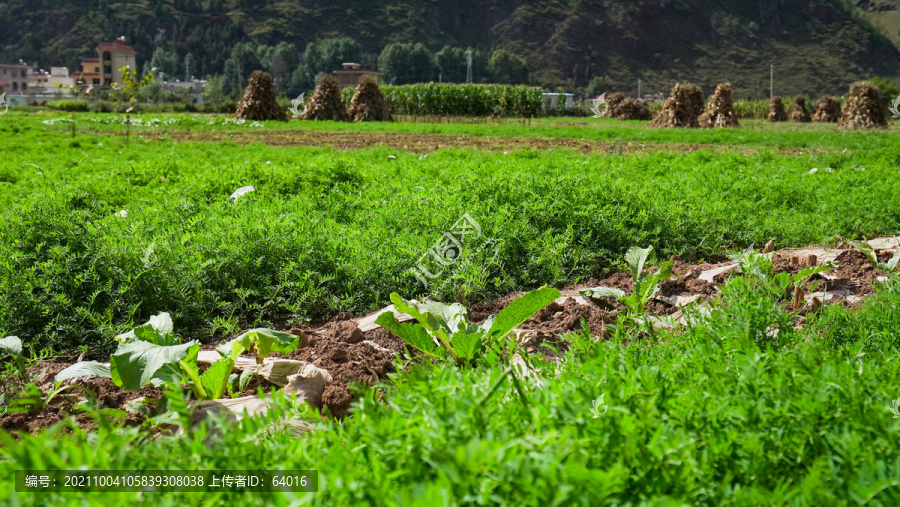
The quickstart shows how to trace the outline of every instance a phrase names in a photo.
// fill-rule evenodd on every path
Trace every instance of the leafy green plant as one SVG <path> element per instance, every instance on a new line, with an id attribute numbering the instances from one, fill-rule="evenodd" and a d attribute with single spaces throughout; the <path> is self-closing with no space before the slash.
<path id="1" fill-rule="evenodd" d="M 733 252 L 728 255 L 729 259 L 739 264 L 741 272 L 759 281 L 766 290 L 778 300 L 793 298 L 792 308 L 799 309 L 802 305 L 800 299 L 802 287 L 806 285 L 813 276 L 836 267 L 831 261 L 805 268 L 794 275 L 786 272 L 774 273 L 774 265 L 772 261 L 773 253 L 759 254 L 751 247 L 742 252 Z"/>
<path id="2" fill-rule="evenodd" d="M 0 352 L 5 352 L 11 356 L 13 360 L 13 364 L 22 381 L 26 383 L 29 379 L 27 369 L 27 361 L 23 355 L 23 349 L 21 340 L 16 336 L 8 336 L 0 340 Z"/>
<path id="3" fill-rule="evenodd" d="M 195 397 L 200 400 L 221 398 L 229 385 L 229 380 L 237 358 L 245 349 L 239 340 L 235 340 L 224 354 L 201 375 L 197 362 L 199 343 L 195 341 L 183 343 L 173 331 L 173 321 L 167 312 L 149 318 L 148 322 L 116 337 L 120 347 L 110 356 L 110 366 L 91 361 L 77 363 L 60 372 L 56 377 L 56 382 L 90 375 L 109 378 L 118 386 L 127 390 L 138 390 L 149 384 L 158 386 L 166 384 L 188 384 Z M 276 332 L 265 329 L 257 329 L 255 335 L 269 336 Z"/>
<path id="4" fill-rule="evenodd" d="M 891 259 L 889 259 L 887 263 L 882 263 L 878 261 L 877 255 L 873 247 L 866 241 L 857 242 L 855 241 L 848 241 L 849 244 L 862 252 L 870 262 L 874 268 L 887 272 L 893 272 L 900 264 L 900 250 L 894 252 L 894 254 Z"/>
<path id="5" fill-rule="evenodd" d="M 580 291 L 581 294 L 591 297 L 611 297 L 624 303 L 630 315 L 644 315 L 646 305 L 659 291 L 662 283 L 671 278 L 673 261 L 664 261 L 654 273 L 644 273 L 644 266 L 653 246 L 643 249 L 633 245 L 626 253 L 625 261 L 631 271 L 634 284 L 632 294 L 628 295 L 620 289 L 605 287 L 597 287 Z"/>
<path id="6" fill-rule="evenodd" d="M 254 354 L 257 364 L 262 364 L 264 359 L 272 352 L 289 353 L 297 349 L 299 345 L 300 336 L 273 330 L 266 328 L 258 328 L 247 331 L 236 338 L 219 346 L 216 350 L 221 354 L 226 356 L 230 354 L 233 346 L 236 344 L 240 344 L 244 350 L 250 351 Z"/>
<path id="7" fill-rule="evenodd" d="M 458 303 L 447 305 L 437 302 L 421 303 L 401 298 L 398 294 L 392 293 L 390 298 L 396 309 L 415 317 L 417 324 L 400 324 L 393 312 L 383 312 L 374 322 L 387 329 L 416 349 L 433 358 L 442 359 L 450 357 L 459 365 L 471 365 L 492 345 L 503 340 L 512 330 L 561 295 L 555 288 L 543 288 L 528 293 L 513 301 L 495 316 L 491 316 L 482 324 L 470 323 L 466 308 Z"/>

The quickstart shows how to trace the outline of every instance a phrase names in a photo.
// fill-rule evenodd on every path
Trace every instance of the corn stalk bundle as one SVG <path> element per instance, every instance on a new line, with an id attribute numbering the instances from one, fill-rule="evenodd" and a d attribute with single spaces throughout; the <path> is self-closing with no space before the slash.
<path id="1" fill-rule="evenodd" d="M 788 118 L 793 122 L 799 122 L 806 123 L 811 122 L 811 116 L 806 106 L 806 102 L 805 97 L 801 95 L 797 95 L 794 99 L 792 106 L 788 113 Z"/>
<path id="2" fill-rule="evenodd" d="M 340 90 L 337 82 L 333 76 L 329 74 L 324 74 L 320 79 L 311 99 L 307 103 L 305 108 L 298 118 L 305 120 L 324 121 L 328 120 L 335 121 L 348 121 L 347 112 L 343 103 Z"/>
<path id="3" fill-rule="evenodd" d="M 672 88 L 670 96 L 666 101 L 663 107 L 649 125 L 657 127 L 688 127 L 695 128 L 699 127 L 698 118 L 703 110 L 703 94 L 697 86 L 690 84 L 677 84 Z"/>
<path id="4" fill-rule="evenodd" d="M 272 85 L 272 78 L 268 73 L 261 71 L 253 71 L 243 97 L 236 110 L 235 119 L 254 120 L 277 120 L 286 121 L 288 116 L 276 100 Z"/>
<path id="5" fill-rule="evenodd" d="M 368 76 L 363 76 L 360 81 L 350 102 L 350 106 L 348 110 L 348 115 L 351 121 L 394 121 L 377 82 Z"/>
<path id="6" fill-rule="evenodd" d="M 732 127 L 739 126 L 737 115 L 733 103 L 731 83 L 722 83 L 717 86 L 714 94 L 710 101 L 706 110 L 698 119 L 701 128 Z"/>
<path id="7" fill-rule="evenodd" d="M 787 121 L 787 115 L 782 100 L 781 96 L 776 96 L 771 99 L 769 106 L 769 111 L 766 119 L 770 122 L 783 122 Z"/>
<path id="8" fill-rule="evenodd" d="M 858 82 L 851 85 L 850 95 L 845 104 L 839 125 L 840 128 L 856 129 L 887 128 L 886 113 L 880 99 L 880 91 L 878 87 L 868 82 Z"/>
<path id="9" fill-rule="evenodd" d="M 613 118 L 619 120 L 651 120 L 653 116 L 650 111 L 648 104 L 642 100 L 627 97 L 622 93 L 611 93 L 606 98 L 606 111 L 603 117 Z"/>
<path id="10" fill-rule="evenodd" d="M 818 99 L 814 105 L 814 112 L 812 120 L 816 122 L 837 123 L 841 117 L 841 103 L 839 98 L 826 96 Z"/>

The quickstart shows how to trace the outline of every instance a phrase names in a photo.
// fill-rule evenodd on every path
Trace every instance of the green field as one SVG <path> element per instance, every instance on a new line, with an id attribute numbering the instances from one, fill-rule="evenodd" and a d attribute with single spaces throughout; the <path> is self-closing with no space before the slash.
<path id="1" fill-rule="evenodd" d="M 346 124 L 293 122 L 225 123 L 220 117 L 146 115 L 130 129 L 115 115 L 14 113 L 0 118 L 0 336 L 19 335 L 32 354 L 72 359 L 86 349 L 101 357 L 116 347 L 113 337 L 163 311 L 170 312 L 181 335 L 210 342 L 254 326 L 280 327 L 324 320 L 338 312 L 366 313 L 387 305 L 389 293 L 452 302 L 461 295 L 473 303 L 546 285 L 560 287 L 624 268 L 620 261 L 630 245 L 654 246 L 656 259 L 721 260 L 728 251 L 777 238 L 779 248 L 831 243 L 839 236 L 855 238 L 900 234 L 899 132 L 840 132 L 834 125 L 745 122 L 734 130 L 653 130 L 640 122 L 555 118 L 530 122 Z M 564 362 L 533 357 L 540 374 L 520 391 L 504 375 L 506 358 L 489 357 L 472 370 L 414 359 L 387 383 L 360 389 L 350 418 L 315 420 L 319 430 L 299 440 L 280 434 L 260 439 L 258 421 L 251 421 L 208 446 L 202 434 L 153 440 L 143 430 L 100 424 L 96 434 L 60 427 L 14 439 L 0 429 L 0 502 L 27 505 L 237 503 L 291 505 L 508 503 L 512 505 L 701 504 L 896 505 L 900 500 L 900 425 L 889 410 L 899 388 L 900 286 L 893 277 L 857 310 L 829 307 L 795 330 L 792 317 L 751 278 L 736 277 L 727 284 L 712 314 L 687 327 L 650 336 L 640 329 L 620 325 L 607 342 L 594 343 L 585 332 L 568 335 Z M 152 469 L 162 466 L 173 469 L 317 469 L 320 492 L 279 496 L 124 493 L 87 496 L 14 494 L 11 473 L 21 469 Z M 382 146 L 343 151 L 326 147 L 272 146 L 264 141 L 305 132 L 417 135 L 507 139 L 562 139 L 657 146 L 643 154 L 581 153 L 564 149 L 480 150 L 453 147 L 423 154 Z M 426 289 L 410 272 L 417 260 L 465 212 L 477 221 L 488 240 Z M 594 419 L 588 409 L 602 393 L 610 410 Z M 216 134 L 217 142 L 177 141 L 190 133 Z M 249 184 L 257 189 L 232 203 L 231 192 Z M 258 143 L 229 140 L 250 131 Z"/>

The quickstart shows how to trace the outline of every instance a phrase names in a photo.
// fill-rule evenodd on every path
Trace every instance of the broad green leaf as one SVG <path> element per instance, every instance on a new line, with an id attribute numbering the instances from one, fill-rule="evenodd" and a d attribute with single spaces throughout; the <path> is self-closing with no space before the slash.
<path id="1" fill-rule="evenodd" d="M 405 300 L 396 293 L 392 293 L 390 299 L 398 311 L 408 314 L 424 325 L 431 331 L 443 330 L 449 336 L 457 332 L 461 326 L 468 322 L 467 310 L 463 305 L 456 303 L 448 305 L 437 302 L 429 302 L 421 303 L 411 300 Z"/>
<path id="2" fill-rule="evenodd" d="M 634 280 L 637 280 L 640 276 L 643 270 L 645 262 L 653 248 L 652 246 L 645 249 L 635 246 L 628 249 L 625 256 L 625 260 L 631 271 Z"/>
<path id="3" fill-rule="evenodd" d="M 548 304 L 561 296 L 560 292 L 554 288 L 544 288 L 532 291 L 518 298 L 512 302 L 498 314 L 494 320 L 489 332 L 492 338 L 503 338 L 517 326 L 525 321 Z"/>
<path id="4" fill-rule="evenodd" d="M 233 340 L 220 346 L 216 349 L 221 355 L 226 356 L 231 355 L 232 346 L 237 343 L 243 347 L 243 350 L 254 351 L 262 358 L 268 357 L 271 352 L 289 353 L 297 349 L 299 345 L 299 336 L 266 328 L 258 328 L 247 331 Z M 254 344 L 257 346 L 254 350 Z"/>
<path id="5" fill-rule="evenodd" d="M 434 338 L 430 335 L 426 329 L 420 325 L 412 324 L 400 324 L 392 312 L 384 312 L 376 319 L 375 323 L 387 329 L 411 346 L 431 356 L 442 357 L 444 354 L 444 349 L 435 344 Z"/>
<path id="6" fill-rule="evenodd" d="M 151 416 L 150 406 L 157 406 L 160 400 L 146 397 L 142 397 L 127 402 L 124 406 L 125 411 L 135 413 L 139 413 L 148 417 Z"/>
<path id="7" fill-rule="evenodd" d="M 468 333 L 462 329 L 452 336 L 450 341 L 454 351 L 460 359 L 470 362 L 476 357 L 481 349 L 484 336 L 484 332 Z"/>
<path id="8" fill-rule="evenodd" d="M 887 269 L 882 270 L 889 271 L 893 271 L 900 263 L 900 250 L 894 252 L 894 254 L 892 257 L 885 265 Z"/>
<path id="9" fill-rule="evenodd" d="M 200 378 L 201 383 L 208 399 L 218 399 L 222 397 L 225 391 L 229 376 L 233 369 L 236 359 L 244 350 L 243 346 L 239 343 L 232 345 L 230 354 L 214 362 L 203 374 Z"/>
<path id="10" fill-rule="evenodd" d="M 71 379 L 92 376 L 100 378 L 111 378 L 110 366 L 94 361 L 82 361 L 72 365 L 59 372 L 55 377 L 55 382 L 60 382 Z"/>
<path id="11" fill-rule="evenodd" d="M 867 258 L 874 267 L 879 267 L 879 263 L 877 259 L 877 256 L 874 250 L 868 242 L 864 241 L 861 242 L 849 241 L 850 244 L 861 251 Z"/>
<path id="12" fill-rule="evenodd" d="M 121 344 L 126 344 L 133 341 L 138 340 L 158 345 L 171 345 L 179 343 L 179 339 L 174 333 L 174 326 L 171 317 L 166 311 L 157 315 L 151 317 L 148 322 L 135 328 L 131 331 L 115 336 L 116 340 Z"/>
<path id="13" fill-rule="evenodd" d="M 243 392 L 247 387 L 253 375 L 253 371 L 248 369 L 249 370 L 244 370 L 241 374 L 239 378 L 238 383 L 239 392 Z"/>
<path id="14" fill-rule="evenodd" d="M 580 294 L 590 297 L 611 297 L 615 299 L 620 300 L 626 296 L 625 292 L 619 289 L 604 287 L 595 287 L 595 288 L 580 290 Z"/>
<path id="15" fill-rule="evenodd" d="M 157 372 L 167 366 L 171 366 L 192 355 L 196 362 L 196 356 L 199 349 L 199 342 L 193 341 L 184 344 L 168 345 L 158 345 L 139 340 L 135 340 L 120 346 L 110 359 L 112 380 L 118 386 L 127 390 L 140 390 L 156 376 Z"/>
<path id="16" fill-rule="evenodd" d="M 16 336 L 8 336 L 0 340 L 0 351 L 4 351 L 18 358 L 22 356 L 23 349 L 21 340 Z"/>

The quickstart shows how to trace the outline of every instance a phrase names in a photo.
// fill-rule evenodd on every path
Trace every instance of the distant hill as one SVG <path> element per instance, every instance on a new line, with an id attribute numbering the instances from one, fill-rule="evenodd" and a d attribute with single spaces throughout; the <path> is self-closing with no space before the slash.
<path id="1" fill-rule="evenodd" d="M 233 46 L 241 42 L 271 45 L 287 40 L 303 50 L 308 43 L 339 35 L 352 37 L 361 44 L 371 63 L 388 42 L 422 42 L 433 52 L 447 45 L 478 48 L 486 52 L 501 48 L 526 58 L 532 84 L 582 92 L 595 77 L 595 89 L 636 92 L 638 77 L 642 80 L 642 93 L 667 91 L 674 82 L 693 82 L 709 93 L 718 81 L 731 80 L 738 98 L 767 97 L 770 64 L 774 64 L 776 95 L 843 93 L 851 82 L 874 75 L 900 77 L 900 52 L 883 32 L 882 20 L 864 12 L 875 4 L 894 4 L 884 0 L 818 0 L 515 0 L 473 1 L 393 0 L 381 1 L 335 0 L 290 1 L 276 0 L 75 0 L 62 2 L 46 0 L 9 0 L 0 4 L 0 64 L 22 59 L 41 66 L 66 65 L 72 69 L 100 43 L 123 34 L 138 52 L 139 61 L 147 60 L 158 46 L 174 52 L 182 59 L 190 52 L 200 75 L 221 74 Z M 890 36 L 900 43 L 900 32 Z"/>

